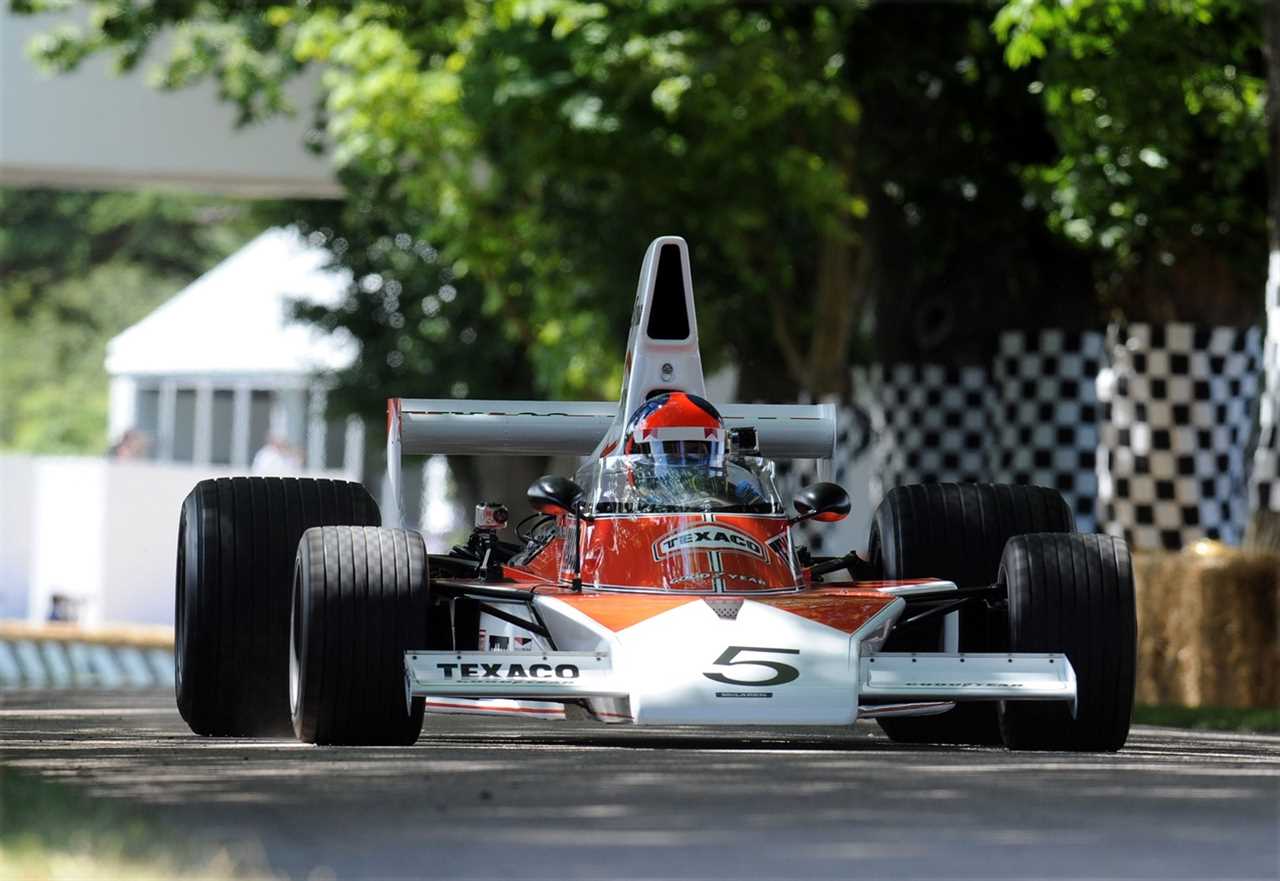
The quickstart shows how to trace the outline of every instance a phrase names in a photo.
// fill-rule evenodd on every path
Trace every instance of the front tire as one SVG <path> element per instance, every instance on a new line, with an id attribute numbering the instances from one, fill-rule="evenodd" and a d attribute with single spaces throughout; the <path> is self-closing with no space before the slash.
<path id="1" fill-rule="evenodd" d="M 1009 538 L 1027 533 L 1076 531 L 1069 505 L 1057 491 L 1046 487 L 999 484 L 922 484 L 901 486 L 889 491 L 875 512 L 869 546 L 872 561 L 889 580 L 934 577 L 949 580 L 961 588 L 996 584 L 1002 553 Z M 924 717 L 889 717 L 878 720 L 882 729 L 894 742 L 981 745 L 998 745 L 1002 743 L 995 702 L 961 703 L 944 715 Z M 967 652 L 999 651 L 1004 649 L 1006 624 L 1002 612 L 971 607 L 960 611 L 960 650 Z M 886 651 L 937 651 L 937 634 L 918 634 L 925 642 L 885 646 Z"/>
<path id="2" fill-rule="evenodd" d="M 293 565 L 299 539 L 308 527 L 332 524 L 379 524 L 380 516 L 376 503 L 361 484 L 323 479 L 263 477 L 240 477 L 201 480 L 184 500 L 180 513 L 175 611 L 175 687 L 178 710 L 195 734 L 215 736 L 288 736 L 291 731 L 288 698 L 288 658 L 289 614 Z"/>
<path id="3" fill-rule="evenodd" d="M 318 744 L 367 745 L 407 745 L 415 742 L 422 727 L 424 704 L 421 698 L 406 706 L 404 656 L 408 650 L 429 648 L 428 614 L 429 588 L 427 554 L 420 534 L 399 529 L 337 526 L 307 530 L 298 546 L 290 627 L 289 690 L 293 730 L 300 741 Z"/>
<path id="4" fill-rule="evenodd" d="M 1123 540 L 1103 535 L 1038 534 L 1013 538 L 1005 549 L 999 578 L 1008 589 L 1010 650 L 1014 652 L 1063 652 L 1069 659 L 1077 676 L 1077 711 L 1074 719 L 1064 702 L 1003 702 L 999 722 L 1004 742 L 1010 749 L 1091 751 L 1108 752 L 1119 750 L 1127 740 L 1134 700 L 1136 653 L 1136 619 L 1134 585 L 1129 549 Z"/>

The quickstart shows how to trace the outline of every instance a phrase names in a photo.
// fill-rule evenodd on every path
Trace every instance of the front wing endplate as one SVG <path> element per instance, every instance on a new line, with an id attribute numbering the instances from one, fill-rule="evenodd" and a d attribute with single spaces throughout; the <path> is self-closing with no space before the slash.
<path id="1" fill-rule="evenodd" d="M 859 697 L 900 701 L 988 699 L 1013 700 L 1061 700 L 1070 702 L 1074 716 L 1077 693 L 1076 675 L 1065 654 L 1015 653 L 877 653 L 860 658 Z"/>

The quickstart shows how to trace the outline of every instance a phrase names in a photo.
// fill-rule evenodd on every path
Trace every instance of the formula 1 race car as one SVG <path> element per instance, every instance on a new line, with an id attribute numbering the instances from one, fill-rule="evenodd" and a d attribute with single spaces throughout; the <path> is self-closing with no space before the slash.
<path id="1" fill-rule="evenodd" d="M 196 734 L 249 736 L 287 733 L 319 744 L 409 744 L 419 737 L 428 700 L 434 709 L 491 708 L 531 717 L 554 715 L 642 725 L 849 725 L 870 717 L 899 742 L 997 744 L 1019 749 L 1117 750 L 1125 743 L 1133 704 L 1136 633 L 1133 581 L 1127 546 L 1113 537 L 1076 534 L 1070 509 L 1055 490 L 1030 486 L 940 484 L 896 487 L 875 511 L 867 556 L 813 557 L 795 542 L 797 523 L 838 521 L 851 510 L 845 490 L 823 481 L 801 489 L 789 514 L 774 486 L 772 458 L 817 459 L 822 472 L 836 454 L 834 405 L 716 405 L 706 400 L 686 243 L 676 236 L 654 240 L 643 260 L 618 403 L 391 400 L 388 405 L 389 516 L 359 484 L 295 478 L 227 478 L 199 483 L 181 507 L 177 572 L 176 685 L 179 710 Z M 400 502 L 402 454 L 483 455 L 572 455 L 584 462 L 574 478 L 544 476 L 527 490 L 534 524 L 503 541 L 509 510 L 501 504 L 480 505 L 469 542 L 445 555 L 427 554 L 421 534 L 403 527 Z"/>

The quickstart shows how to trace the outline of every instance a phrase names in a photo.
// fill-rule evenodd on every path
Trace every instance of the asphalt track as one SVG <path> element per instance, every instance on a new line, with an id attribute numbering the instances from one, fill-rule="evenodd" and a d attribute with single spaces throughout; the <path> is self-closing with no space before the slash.
<path id="1" fill-rule="evenodd" d="M 315 748 L 289 742 L 197 738 L 184 727 L 167 692 L 0 692 L 0 762 L 85 788 L 94 797 L 126 799 L 207 842 L 258 841 L 273 872 L 295 878 L 636 879 L 962 878 L 1275 879 L 1280 876 L 1280 738 L 1136 728 L 1126 749 L 1117 755 L 1017 754 L 995 749 L 902 748 L 888 743 L 872 725 L 850 730 L 607 729 L 589 723 L 432 717 L 413 748 Z"/>

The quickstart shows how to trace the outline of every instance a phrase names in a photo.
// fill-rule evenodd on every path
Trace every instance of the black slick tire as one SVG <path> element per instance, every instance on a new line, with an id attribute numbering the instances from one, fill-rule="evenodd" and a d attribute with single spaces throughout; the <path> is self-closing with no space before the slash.
<path id="1" fill-rule="evenodd" d="M 960 588 L 995 585 L 1005 543 L 1012 537 L 1029 533 L 1076 531 L 1070 506 L 1056 490 L 1037 486 L 997 484 L 920 484 L 896 487 L 887 493 L 875 512 L 869 545 L 871 560 L 889 580 L 934 577 L 952 581 Z M 998 745 L 1002 743 L 995 702 L 960 704 L 944 715 L 923 717 L 894 717 L 877 720 L 883 731 L 895 742 L 982 745 Z M 987 613 L 975 608 L 965 608 L 960 617 L 960 649 L 967 652 L 1004 651 L 1006 625 L 1001 612 Z M 937 650 L 937 645 L 889 647 L 885 650 Z"/>
<path id="2" fill-rule="evenodd" d="M 185 499 L 180 512 L 176 581 L 175 636 L 175 685 L 178 710 L 195 734 L 214 736 L 288 736 L 291 732 L 288 689 L 289 608 L 294 561 L 299 540 L 306 528 L 332 523 L 379 524 L 378 506 L 361 484 L 326 479 L 242 477 L 202 480 Z"/>
<path id="3" fill-rule="evenodd" d="M 1013 749 L 1111 752 L 1120 749 L 1127 739 L 1134 701 L 1136 650 L 1136 623 L 1134 586 L 1129 547 L 1120 539 L 1102 535 L 1037 534 L 1011 538 L 1004 554 L 999 577 L 1008 590 L 1010 651 L 1066 653 L 1077 676 L 1077 710 L 1074 718 L 1063 702 L 1006 701 L 1001 704 L 1000 723 L 1004 744 Z"/>
<path id="4" fill-rule="evenodd" d="M 404 652 L 429 648 L 428 609 L 430 596 L 427 554 L 420 534 L 399 529 L 337 526 L 307 530 L 299 545 L 294 577 L 289 658 L 289 691 L 293 728 L 298 739 L 308 743 L 342 745 L 408 745 L 416 741 L 422 726 L 424 707 L 421 698 L 408 707 L 405 690 Z"/>

